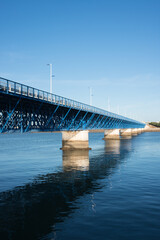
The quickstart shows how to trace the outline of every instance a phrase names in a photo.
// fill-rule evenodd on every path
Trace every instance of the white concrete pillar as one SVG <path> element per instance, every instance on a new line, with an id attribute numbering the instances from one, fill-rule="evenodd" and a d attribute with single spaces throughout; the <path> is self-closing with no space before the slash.
<path id="1" fill-rule="evenodd" d="M 86 149 L 90 150 L 92 148 L 89 148 L 88 142 L 89 138 L 88 135 L 88 131 L 84 130 L 86 131 L 63 131 L 62 134 L 62 148 L 60 149 L 64 150 L 79 149 L 83 150 Z"/>
<path id="2" fill-rule="evenodd" d="M 145 132 L 145 129 L 143 128 L 141 128 L 141 133 Z"/>
<path id="3" fill-rule="evenodd" d="M 128 129 L 121 129 L 121 136 L 124 138 L 131 138 L 132 136 L 132 129 L 130 128 Z"/>
<path id="4" fill-rule="evenodd" d="M 139 135 L 140 134 L 143 132 L 144 132 L 144 128 L 138 128 L 137 130 Z"/>
<path id="5" fill-rule="evenodd" d="M 117 140 L 115 139 L 119 140 L 120 138 L 120 129 L 108 129 L 110 130 L 105 130 L 104 133 L 104 140 Z"/>
<path id="6" fill-rule="evenodd" d="M 138 134 L 138 129 L 136 128 L 134 129 L 132 129 L 132 134 L 133 136 L 137 136 Z"/>
<path id="7" fill-rule="evenodd" d="M 141 129 L 139 127 L 137 130 L 137 134 L 140 134 L 141 133 Z"/>

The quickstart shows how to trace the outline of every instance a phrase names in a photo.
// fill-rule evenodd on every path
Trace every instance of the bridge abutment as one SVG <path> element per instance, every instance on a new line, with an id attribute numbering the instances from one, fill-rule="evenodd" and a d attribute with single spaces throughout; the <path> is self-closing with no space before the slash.
<path id="1" fill-rule="evenodd" d="M 110 130 L 105 130 L 104 133 L 104 140 L 119 140 L 120 138 L 120 129 L 108 129 Z"/>
<path id="2" fill-rule="evenodd" d="M 88 131 L 84 130 L 85 131 L 63 131 L 62 134 L 62 146 L 61 150 L 77 150 L 75 149 L 82 150 L 91 150 L 91 148 L 89 148 L 89 140 Z"/>

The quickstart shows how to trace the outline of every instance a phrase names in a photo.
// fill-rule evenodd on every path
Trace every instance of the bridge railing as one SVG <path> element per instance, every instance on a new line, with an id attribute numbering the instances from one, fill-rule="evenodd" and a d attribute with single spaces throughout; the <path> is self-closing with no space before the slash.
<path id="1" fill-rule="evenodd" d="M 3 92 L 11 94 L 22 95 L 22 96 L 37 99 L 42 100 L 50 103 L 53 104 L 64 106 L 86 111 L 91 112 L 98 114 L 105 115 L 109 117 L 111 117 L 118 118 L 123 120 L 130 121 L 137 123 L 139 123 L 139 122 L 120 115 L 106 111 L 96 107 L 90 105 L 84 104 L 80 102 L 60 96 L 53 94 L 22 84 L 3 78 L 0 77 L 0 91 Z"/>

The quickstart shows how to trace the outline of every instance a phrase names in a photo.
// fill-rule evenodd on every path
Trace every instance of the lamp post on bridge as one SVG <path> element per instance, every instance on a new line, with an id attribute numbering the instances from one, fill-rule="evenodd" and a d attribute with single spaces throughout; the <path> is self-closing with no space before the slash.
<path id="1" fill-rule="evenodd" d="M 50 92 L 52 95 L 52 78 L 56 75 L 52 75 L 52 63 L 46 65 L 50 66 Z"/>

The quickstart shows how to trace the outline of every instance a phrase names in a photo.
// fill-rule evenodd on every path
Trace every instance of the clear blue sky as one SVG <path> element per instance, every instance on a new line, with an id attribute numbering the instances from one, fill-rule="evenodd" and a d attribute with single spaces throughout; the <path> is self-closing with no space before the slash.
<path id="1" fill-rule="evenodd" d="M 111 111 L 115 112 L 119 111 L 122 115 L 126 114 L 139 120 L 150 121 L 156 121 L 160 120 L 160 0 L 26 0 L 0 0 L 0 76 L 4 77 L 42 89 L 49 91 L 49 68 L 46 64 L 53 63 L 55 77 L 53 84 L 53 89 L 54 93 L 86 103 L 89 103 L 89 87 L 93 87 L 93 105 L 106 109 L 108 108 L 108 99 L 109 97 Z"/>

